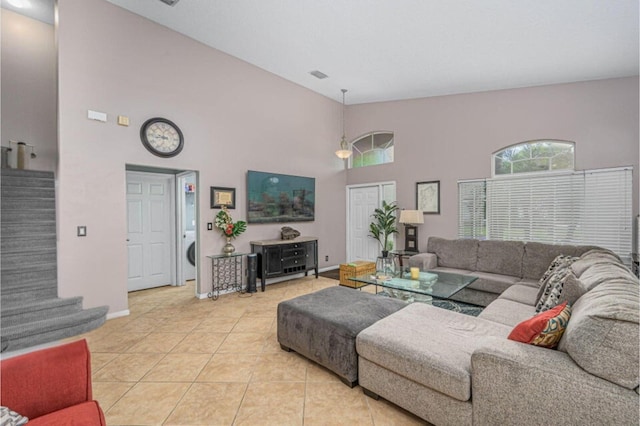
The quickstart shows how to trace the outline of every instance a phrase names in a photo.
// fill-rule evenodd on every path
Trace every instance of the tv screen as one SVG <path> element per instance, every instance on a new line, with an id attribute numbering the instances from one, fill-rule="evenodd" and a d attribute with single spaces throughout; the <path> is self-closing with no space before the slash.
<path id="1" fill-rule="evenodd" d="M 247 194 L 248 198 L 247 207 L 247 223 L 269 223 L 313 221 L 315 204 L 315 178 L 254 171 L 247 171 Z"/>

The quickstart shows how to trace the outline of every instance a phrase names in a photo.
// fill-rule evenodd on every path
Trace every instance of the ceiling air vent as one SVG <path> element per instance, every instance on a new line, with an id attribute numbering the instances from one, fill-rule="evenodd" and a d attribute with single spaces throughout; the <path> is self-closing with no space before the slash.
<path id="1" fill-rule="evenodd" d="M 319 79 L 323 79 L 328 78 L 328 76 L 320 71 L 318 70 L 314 70 L 316 71 L 311 71 L 310 74 Z"/>
<path id="2" fill-rule="evenodd" d="M 176 2 L 177 4 L 179 0 L 159 0 L 166 4 L 170 6 L 175 6 Z"/>

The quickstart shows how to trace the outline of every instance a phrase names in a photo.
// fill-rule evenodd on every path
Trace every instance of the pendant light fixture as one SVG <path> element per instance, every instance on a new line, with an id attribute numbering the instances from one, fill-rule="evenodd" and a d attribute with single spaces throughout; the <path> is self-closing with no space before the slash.
<path id="1" fill-rule="evenodd" d="M 340 142 L 340 149 L 334 153 L 341 159 L 346 159 L 351 156 L 352 152 L 349 148 L 349 144 L 345 137 L 345 120 L 344 116 L 345 108 L 345 94 L 347 91 L 347 89 L 341 89 L 343 98 L 342 105 L 342 138 Z"/>

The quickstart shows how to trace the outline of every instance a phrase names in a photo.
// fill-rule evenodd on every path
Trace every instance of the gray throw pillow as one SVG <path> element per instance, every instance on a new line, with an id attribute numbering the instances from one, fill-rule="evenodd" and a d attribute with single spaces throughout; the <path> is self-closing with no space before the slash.
<path id="1" fill-rule="evenodd" d="M 563 287 L 569 273 L 571 273 L 571 265 L 579 258 L 570 256 L 560 255 L 554 259 L 547 271 L 541 278 L 541 286 L 538 295 L 538 300 L 536 304 L 536 313 L 543 312 L 556 306 L 559 302 Z"/>

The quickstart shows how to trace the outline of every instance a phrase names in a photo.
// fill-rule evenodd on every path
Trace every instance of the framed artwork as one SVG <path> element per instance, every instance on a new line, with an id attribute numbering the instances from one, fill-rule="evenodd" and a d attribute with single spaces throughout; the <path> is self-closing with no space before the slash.
<path id="1" fill-rule="evenodd" d="M 229 209 L 235 209 L 236 200 L 235 193 L 235 188 L 215 187 L 210 187 L 211 208 L 221 208 L 225 206 Z"/>
<path id="2" fill-rule="evenodd" d="M 429 181 L 427 182 L 418 182 L 416 185 L 416 202 L 417 210 L 422 210 L 424 214 L 440 214 L 440 181 Z"/>

